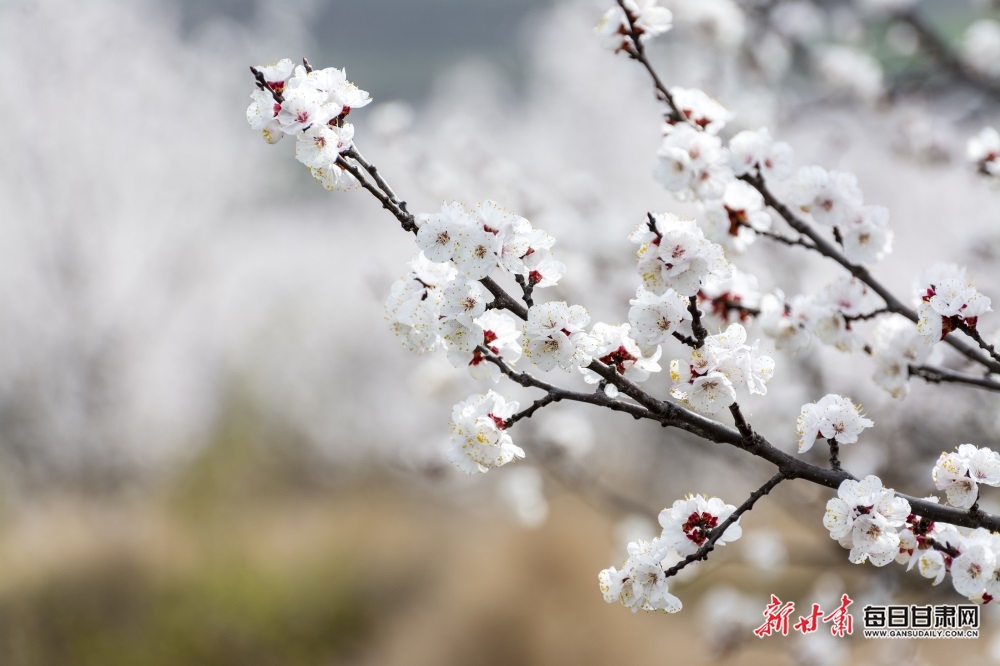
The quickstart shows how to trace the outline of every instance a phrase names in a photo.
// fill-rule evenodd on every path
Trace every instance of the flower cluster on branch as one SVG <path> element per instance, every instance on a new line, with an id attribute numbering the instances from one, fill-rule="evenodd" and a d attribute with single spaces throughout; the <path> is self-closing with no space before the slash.
<path id="1" fill-rule="evenodd" d="M 469 474 L 481 474 L 528 457 L 510 434 L 518 422 L 564 399 L 608 408 L 732 446 L 774 464 L 778 472 L 738 507 L 705 495 L 688 495 L 660 513 L 661 535 L 631 543 L 624 564 L 599 572 L 604 599 L 633 609 L 679 611 L 683 603 L 669 592 L 667 579 L 742 535 L 741 517 L 780 483 L 801 478 L 837 490 L 822 520 L 831 537 L 850 550 L 849 562 L 885 566 L 896 560 L 939 583 L 950 570 L 958 593 L 985 603 L 1000 590 L 1000 542 L 989 530 L 1000 530 L 1000 518 L 978 510 L 979 485 L 1000 485 L 1000 456 L 968 444 L 941 456 L 929 477 L 951 505 L 898 494 L 872 475 L 859 480 L 840 465 L 839 445 L 855 443 L 874 424 L 851 399 L 833 393 L 803 406 L 794 431 L 802 455 L 821 437 L 830 443 L 829 467 L 814 465 L 781 450 L 756 432 L 741 410 L 739 400 L 767 395 L 767 385 L 778 370 L 769 346 L 801 354 L 817 341 L 846 353 L 870 354 L 877 368 L 873 380 L 895 398 L 906 397 L 911 377 L 998 390 L 1000 355 L 979 333 L 979 318 L 991 311 L 989 298 L 977 290 L 960 266 L 933 266 L 920 276 L 909 307 L 875 278 L 868 269 L 892 251 L 888 209 L 866 203 L 855 175 L 810 165 L 795 169 L 791 146 L 773 139 L 766 128 L 724 136 L 734 114 L 702 90 L 666 86 L 645 54 L 646 42 L 672 28 L 672 13 L 652 0 L 621 0 L 606 13 L 597 29 L 604 47 L 637 61 L 649 74 L 665 116 L 653 177 L 680 201 L 696 203 L 697 219 L 651 210 L 628 238 L 638 246 L 636 291 L 624 322 L 593 322 L 583 305 L 541 300 L 538 290 L 556 285 L 569 272 L 553 251 L 555 239 L 525 218 L 489 200 L 471 208 L 449 201 L 437 212 L 413 215 L 356 147 L 347 114 L 371 101 L 337 69 L 317 70 L 288 61 L 252 68 L 257 85 L 246 117 L 270 144 L 287 134 L 296 138 L 296 158 L 328 187 L 362 187 L 415 236 L 419 252 L 386 300 L 386 317 L 405 347 L 420 353 L 442 351 L 454 366 L 494 385 L 504 379 L 545 394 L 524 410 L 492 389 L 454 405 L 447 459 Z M 734 264 L 759 239 L 808 250 L 839 264 L 846 273 L 814 294 L 759 293 L 755 280 Z M 969 156 L 984 174 L 997 175 L 999 139 L 986 130 L 969 146 Z M 978 379 L 937 365 L 943 343 L 986 374 Z M 686 349 L 669 363 L 669 381 L 660 378 L 664 350 L 673 344 Z M 537 374 L 558 371 L 565 382 L 583 377 L 583 390 L 562 387 Z M 754 322 L 767 338 L 751 339 L 747 331 Z M 728 410 L 732 427 L 714 418 Z M 878 3 L 902 12 L 906 3 Z M 512 283 L 521 288 L 519 298 L 507 291 Z"/>

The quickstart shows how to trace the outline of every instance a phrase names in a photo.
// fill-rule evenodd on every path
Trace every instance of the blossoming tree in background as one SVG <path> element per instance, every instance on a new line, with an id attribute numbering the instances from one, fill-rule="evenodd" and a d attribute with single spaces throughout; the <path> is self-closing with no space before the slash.
<path id="1" fill-rule="evenodd" d="M 797 439 L 799 456 L 788 453 L 764 436 L 740 406 L 754 396 L 767 396 L 769 382 L 782 371 L 769 348 L 808 356 L 817 344 L 839 350 L 847 360 L 868 356 L 876 368 L 871 380 L 895 399 L 905 399 L 915 378 L 938 384 L 941 392 L 958 386 L 1000 392 L 1000 354 L 988 335 L 991 302 L 961 266 L 945 263 L 922 267 L 910 295 L 895 295 L 869 270 L 893 250 L 888 209 L 867 202 L 855 175 L 812 165 L 795 167 L 792 147 L 765 127 L 726 133 L 736 115 L 706 91 L 669 85 L 646 54 L 647 42 L 672 30 L 674 14 L 654 0 L 620 0 L 601 17 L 597 30 L 601 45 L 617 56 L 629 58 L 648 75 L 664 118 L 653 178 L 695 215 L 650 210 L 627 237 L 637 246 L 633 298 L 620 305 L 621 323 L 593 321 L 585 305 L 545 299 L 546 290 L 574 277 L 555 249 L 556 239 L 518 213 L 490 200 L 471 207 L 449 200 L 439 210 L 414 214 L 357 146 L 350 115 L 372 100 L 339 70 L 285 61 L 251 68 L 257 85 L 246 118 L 269 144 L 292 136 L 297 157 L 328 190 L 364 189 L 412 235 L 419 251 L 385 301 L 387 318 L 400 341 L 415 353 L 441 352 L 455 368 L 490 387 L 453 406 L 447 459 L 468 474 L 484 474 L 532 456 L 514 441 L 517 424 L 556 402 L 573 401 L 620 412 L 742 451 L 774 466 L 774 476 L 738 504 L 700 494 L 677 499 L 659 514 L 661 532 L 630 543 L 626 561 L 597 575 L 604 599 L 633 609 L 679 611 L 683 602 L 668 590 L 671 577 L 743 535 L 742 517 L 777 486 L 790 481 L 814 483 L 837 491 L 819 522 L 848 552 L 849 562 L 884 567 L 897 562 L 940 584 L 948 574 L 957 593 L 985 604 L 1000 593 L 1000 517 L 979 509 L 981 486 L 1000 486 L 1000 454 L 986 446 L 950 441 L 937 461 L 923 461 L 927 477 L 945 498 L 898 493 L 872 474 L 859 479 L 841 463 L 840 445 L 864 446 L 868 431 L 879 426 L 849 397 L 836 392 L 815 396 L 783 430 L 785 440 Z M 839 265 L 840 276 L 815 293 L 788 294 L 780 287 L 762 295 L 743 262 L 761 242 Z M 979 56 L 992 48 L 988 24 L 970 28 L 966 57 L 951 54 L 906 2 L 867 1 L 865 11 L 886 12 L 969 83 L 996 92 L 994 62 Z M 810 47 L 789 4 L 775 10 L 788 47 L 806 49 L 827 78 L 863 96 L 881 85 L 881 71 L 847 46 Z M 1000 176 L 1000 135 L 988 127 L 968 141 L 968 158 L 987 179 Z M 542 394 L 527 407 L 503 396 L 504 386 L 512 383 Z M 802 456 L 815 446 L 828 448 L 827 464 L 814 464 Z"/>

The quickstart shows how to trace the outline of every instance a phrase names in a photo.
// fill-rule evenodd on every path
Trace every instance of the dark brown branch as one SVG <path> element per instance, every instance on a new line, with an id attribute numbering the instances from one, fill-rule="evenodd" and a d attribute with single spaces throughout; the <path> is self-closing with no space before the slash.
<path id="1" fill-rule="evenodd" d="M 526 418 L 542 407 L 553 402 L 564 400 L 586 403 L 630 414 L 634 419 L 649 418 L 655 419 L 646 408 L 630 403 L 610 398 L 603 391 L 591 392 L 579 392 L 566 390 L 539 379 L 525 372 L 518 372 L 484 346 L 478 346 L 478 350 L 486 360 L 497 366 L 503 374 L 516 383 L 527 388 L 536 388 L 544 390 L 547 395 L 519 414 L 508 420 L 507 425 L 511 425 L 522 418 Z"/>
<path id="2" fill-rule="evenodd" d="M 677 340 L 686 345 L 695 348 L 697 347 L 697 340 L 689 336 L 683 334 L 676 331 L 674 331 L 670 334 Z"/>
<path id="3" fill-rule="evenodd" d="M 1000 392 L 1000 383 L 987 378 L 959 373 L 948 369 L 929 366 L 912 366 L 908 367 L 910 376 L 918 377 L 930 383 L 954 383 L 972 386 L 995 392 Z"/>
<path id="4" fill-rule="evenodd" d="M 697 296 L 691 296 L 689 299 L 688 310 L 692 317 L 692 330 L 694 334 L 695 340 L 694 348 L 699 349 L 703 346 L 708 333 L 701 320 L 701 312 L 698 307 Z"/>
<path id="5" fill-rule="evenodd" d="M 797 238 L 790 238 L 777 233 L 778 232 L 764 231 L 754 229 L 755 233 L 759 235 L 789 246 L 798 246 L 810 250 L 815 250 L 816 248 L 814 244 L 805 240 L 801 237 Z"/>
<path id="6" fill-rule="evenodd" d="M 520 274 L 515 275 L 515 280 L 522 290 L 522 297 L 524 302 L 528 308 L 533 307 L 533 299 L 532 297 L 534 285 L 524 276 Z"/>
<path id="7" fill-rule="evenodd" d="M 562 399 L 557 392 L 550 392 L 541 398 L 533 402 L 531 406 L 514 415 L 505 421 L 504 427 L 509 428 L 522 419 L 530 418 L 535 412 L 551 403 L 560 401 Z"/>
<path id="8" fill-rule="evenodd" d="M 839 444 L 835 438 L 831 438 L 828 440 L 830 455 L 830 468 L 836 471 L 841 471 L 842 467 L 839 458 Z"/>
<path id="9" fill-rule="evenodd" d="M 754 434 L 752 429 L 746 420 L 742 413 L 738 403 L 734 402 L 729 407 L 730 411 L 734 418 L 734 421 L 738 430 L 747 441 L 752 441 Z"/>
<path id="10" fill-rule="evenodd" d="M 953 546 L 939 542 L 932 537 L 928 537 L 924 541 L 928 546 L 945 554 L 952 558 L 958 557 L 961 554 L 959 550 Z"/>
<path id="11" fill-rule="evenodd" d="M 887 314 L 891 312 L 888 308 L 880 308 L 871 312 L 857 315 L 843 315 L 845 320 L 849 322 L 870 320 L 883 314 Z"/>
<path id="12" fill-rule="evenodd" d="M 1000 362 L 1000 353 L 998 353 L 994 345 L 987 343 L 982 337 L 978 330 L 967 322 L 960 320 L 957 328 L 964 333 L 977 343 L 979 347 L 988 353 L 995 361 Z"/>
<path id="13" fill-rule="evenodd" d="M 257 85 L 260 89 L 270 93 L 275 101 L 280 105 L 283 101 L 283 95 L 270 87 L 263 75 L 262 72 L 253 66 L 250 66 L 250 70 L 254 77 Z"/>

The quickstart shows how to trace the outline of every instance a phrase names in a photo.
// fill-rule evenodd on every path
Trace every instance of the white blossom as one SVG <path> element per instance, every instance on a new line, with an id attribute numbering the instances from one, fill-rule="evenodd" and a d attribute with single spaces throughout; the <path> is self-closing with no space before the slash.
<path id="1" fill-rule="evenodd" d="M 410 272 L 392 285 L 389 296 L 385 304 L 386 316 L 400 340 L 409 350 L 421 353 L 435 350 L 440 346 L 439 323 L 441 309 L 444 298 L 444 286 L 454 279 L 457 270 L 449 263 L 436 263 L 429 260 L 422 252 L 409 263 Z"/>
<path id="2" fill-rule="evenodd" d="M 736 398 L 735 387 L 745 387 L 750 394 L 766 395 L 766 384 L 773 375 L 775 365 L 773 359 L 759 351 L 759 340 L 752 347 L 745 344 L 747 336 L 744 326 L 733 322 L 723 333 L 706 337 L 704 344 L 700 349 L 693 349 L 689 361 L 675 360 L 671 362 L 672 396 L 699 412 L 707 414 L 715 414 L 732 404 Z"/>
<path id="3" fill-rule="evenodd" d="M 447 459 L 469 474 L 484 473 L 491 469 L 505 465 L 515 459 L 523 459 L 526 455 L 521 448 L 513 444 L 511 437 L 505 430 L 505 421 L 516 413 L 519 406 L 518 402 L 509 402 L 492 390 L 485 394 L 473 395 L 463 402 L 456 404 L 452 410 L 451 433 L 451 445 L 447 452 Z"/>
<path id="4" fill-rule="evenodd" d="M 441 317 L 448 319 L 455 319 L 463 326 L 471 328 L 474 324 L 474 320 L 484 314 L 491 296 L 482 284 L 476 280 L 467 282 L 456 282 L 450 285 L 444 290 L 442 306 L 440 312 Z"/>
<path id="5" fill-rule="evenodd" d="M 672 289 L 667 289 L 660 296 L 640 285 L 636 293 L 636 297 L 630 300 L 629 320 L 634 338 L 641 347 L 650 348 L 666 342 L 670 339 L 677 326 L 683 321 L 692 319 L 688 307 L 688 300 Z"/>
<path id="6" fill-rule="evenodd" d="M 975 136 L 968 140 L 966 152 L 968 160 L 973 163 L 981 173 L 1000 178 L 1000 133 L 992 127 L 985 127 Z"/>
<path id="7" fill-rule="evenodd" d="M 781 181 L 791 177 L 793 170 L 793 154 L 791 146 L 784 142 L 775 142 L 766 127 L 755 131 L 744 130 L 735 135 L 729 142 L 730 164 L 735 175 L 751 174 L 757 168 L 767 181 Z"/>
<path id="8" fill-rule="evenodd" d="M 730 517 L 737 508 L 716 497 L 709 498 L 703 495 L 691 495 L 684 499 L 675 501 L 672 507 L 663 509 L 659 515 L 659 522 L 663 530 L 661 537 L 663 543 L 675 549 L 679 555 L 686 556 L 694 553 L 707 542 L 710 533 Z M 743 533 L 738 520 L 725 530 L 720 538 L 716 541 L 716 545 L 725 545 L 739 539 Z"/>
<path id="9" fill-rule="evenodd" d="M 680 198 L 717 199 L 724 194 L 726 186 L 733 179 L 728 153 L 717 136 L 699 130 L 687 123 L 672 125 L 664 138 L 657 153 L 658 162 L 654 170 L 654 176 L 668 190 L 677 194 Z"/>
<path id="10" fill-rule="evenodd" d="M 898 531 L 904 524 L 910 512 L 910 505 L 904 498 L 896 497 L 893 490 L 884 488 L 879 478 L 870 474 L 861 481 L 843 480 L 838 490 L 838 497 L 828 501 L 823 523 L 830 532 L 830 536 L 851 551 L 849 558 L 851 562 L 857 564 L 868 561 L 877 566 L 884 566 L 894 560 L 898 553 L 900 542 Z"/>
<path id="11" fill-rule="evenodd" d="M 639 610 L 662 610 L 673 613 L 681 610 L 682 604 L 678 598 L 670 594 L 662 563 L 670 549 L 655 538 L 649 541 L 632 542 L 628 546 L 628 557 L 622 566 L 621 570 L 611 567 L 600 572 L 598 578 L 603 597 L 607 603 L 620 603 L 635 612 Z"/>
<path id="12" fill-rule="evenodd" d="M 799 169 L 794 178 L 789 196 L 789 202 L 797 206 L 804 212 L 811 214 L 814 220 L 819 224 L 838 227 L 849 223 L 863 203 L 862 193 L 853 174 L 838 172 L 829 172 L 818 166 L 807 166 Z"/>
<path id="13" fill-rule="evenodd" d="M 879 320 L 874 333 L 874 340 L 871 346 L 876 369 L 872 380 L 896 398 L 905 397 L 909 392 L 909 367 L 921 365 L 928 361 L 933 351 L 933 344 L 918 333 L 916 325 L 901 315 L 889 315 Z"/>
<path id="14" fill-rule="evenodd" d="M 684 296 L 695 296 L 703 283 L 709 276 L 723 280 L 731 274 L 732 268 L 720 246 L 708 240 L 701 228 L 692 220 L 679 218 L 671 213 L 651 214 L 651 222 L 640 226 L 630 236 L 631 241 L 641 243 L 638 252 L 638 270 L 646 287 L 655 294 L 662 294 L 669 288 Z"/>
<path id="15" fill-rule="evenodd" d="M 591 318 L 581 305 L 568 306 L 565 301 L 555 301 L 536 305 L 529 309 L 527 322 L 525 326 L 525 355 L 542 370 L 551 370 L 557 366 L 565 370 L 570 371 L 590 363 L 593 344 L 585 329 Z"/>
<path id="16" fill-rule="evenodd" d="M 941 454 L 932 471 L 932 475 L 936 488 L 945 492 L 949 504 L 964 509 L 970 508 L 979 498 L 978 485 L 1000 486 L 1000 455 L 988 448 L 979 448 L 971 444 L 963 444 L 958 447 L 957 452 Z"/>
<path id="17" fill-rule="evenodd" d="M 715 200 L 704 203 L 705 214 L 702 226 L 708 238 L 736 254 L 742 254 L 755 239 L 758 231 L 768 231 L 773 223 L 770 214 L 766 209 L 762 195 L 745 181 L 735 180 L 729 183 L 721 200 Z"/>
<path id="18" fill-rule="evenodd" d="M 828 394 L 815 403 L 803 404 L 796 426 L 796 433 L 799 437 L 798 442 L 799 454 L 808 451 L 819 437 L 836 440 L 838 444 L 856 443 L 861 432 L 866 428 L 873 427 L 874 423 L 863 415 L 860 407 L 856 405 L 848 398 L 835 394 Z"/>
<path id="19" fill-rule="evenodd" d="M 808 310 L 808 300 L 803 296 L 798 296 L 787 302 L 781 289 L 772 294 L 765 294 L 761 300 L 759 321 L 763 332 L 775 341 L 775 348 L 786 349 L 794 353 L 802 352 L 809 347 L 812 337 L 809 331 Z"/>
<path id="20" fill-rule="evenodd" d="M 354 133 L 354 127 L 348 122 L 339 127 L 322 124 L 314 124 L 307 130 L 297 135 L 295 155 L 297 160 L 309 167 L 322 168 L 336 168 L 334 164 L 340 154 L 349 149 L 352 145 Z"/>
<path id="21" fill-rule="evenodd" d="M 257 89 L 251 93 L 251 103 L 246 110 L 247 120 L 252 129 L 259 130 L 267 143 L 275 144 L 285 136 L 276 117 L 280 105 L 274 101 L 273 95 L 269 92 Z"/>
<path id="22" fill-rule="evenodd" d="M 983 594 L 986 590 L 987 581 L 994 577 L 994 571 L 997 565 L 996 554 L 988 543 L 980 541 L 966 545 L 959 556 L 953 559 L 951 566 L 952 582 L 956 591 L 971 599 Z"/>
<path id="23" fill-rule="evenodd" d="M 603 323 L 596 323 L 591 332 L 592 357 L 608 366 L 624 378 L 634 382 L 643 382 L 653 373 L 662 370 L 658 362 L 662 351 L 658 346 L 650 356 L 645 356 L 630 334 L 630 325 L 626 323 L 619 326 L 615 326 Z M 582 366 L 580 369 L 587 383 L 595 384 L 600 382 L 602 378 L 594 372 Z"/>
<path id="24" fill-rule="evenodd" d="M 871 264 L 880 260 L 891 251 L 893 232 L 888 228 L 889 210 L 881 206 L 862 206 L 852 218 L 839 229 L 843 251 L 848 260 L 856 264 Z"/>
<path id="25" fill-rule="evenodd" d="M 670 92 L 676 106 L 688 120 L 710 134 L 718 134 L 733 117 L 732 113 L 727 110 L 722 104 L 699 89 L 692 89 L 673 87 Z M 668 134 L 674 126 L 668 125 L 665 129 Z"/>
<path id="26" fill-rule="evenodd" d="M 966 277 L 964 268 L 949 264 L 936 264 L 918 277 L 916 290 L 919 301 L 918 310 L 918 332 L 932 342 L 938 342 L 962 323 L 975 329 L 980 316 L 991 311 L 991 299 L 978 291 L 973 283 Z"/>
<path id="27" fill-rule="evenodd" d="M 631 16 L 632 22 L 641 42 L 645 42 L 650 38 L 667 32 L 672 26 L 672 13 L 667 9 L 657 4 L 657 0 L 625 0 L 625 5 Z M 629 21 L 621 7 L 616 4 L 605 12 L 596 28 L 603 47 L 616 52 L 628 48 L 632 43 Z"/>

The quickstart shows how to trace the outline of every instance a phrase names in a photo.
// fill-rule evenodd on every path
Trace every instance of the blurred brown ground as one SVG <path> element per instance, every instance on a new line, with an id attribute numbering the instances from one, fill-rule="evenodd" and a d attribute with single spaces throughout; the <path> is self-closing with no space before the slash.
<path id="1" fill-rule="evenodd" d="M 677 587 L 686 609 L 677 615 L 631 613 L 620 606 L 604 604 L 597 588 L 596 572 L 612 563 L 612 518 L 567 492 L 554 498 L 550 518 L 539 530 L 526 530 L 481 508 L 461 507 L 378 474 L 335 489 L 275 481 L 268 467 L 211 454 L 165 485 L 157 497 L 52 497 L 17 511 L 6 511 L 0 536 L 0 664 L 7 666 L 204 664 L 258 666 L 337 664 L 380 665 L 454 664 L 458 665 L 671 663 L 793 664 L 790 638 L 752 639 L 722 659 L 713 654 L 711 632 L 699 625 L 698 599 L 705 589 L 705 577 Z M 884 663 L 881 655 L 891 648 L 893 663 L 920 663 L 936 663 L 960 649 L 982 653 L 988 641 L 929 641 L 907 648 L 902 641 L 868 641 L 852 639 L 851 663 Z M 778 579 L 767 581 L 729 554 L 710 576 L 760 593 L 806 594 L 820 568 L 793 566 Z M 792 537 L 792 553 L 830 554 L 821 538 L 763 511 L 759 514 Z"/>

